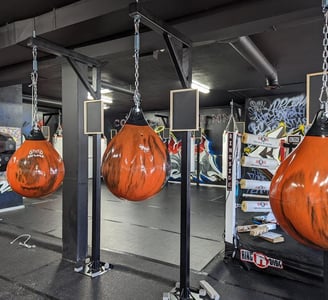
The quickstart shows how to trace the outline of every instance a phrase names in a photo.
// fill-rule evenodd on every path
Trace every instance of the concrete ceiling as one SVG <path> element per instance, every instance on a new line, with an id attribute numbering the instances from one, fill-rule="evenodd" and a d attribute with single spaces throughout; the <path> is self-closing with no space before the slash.
<path id="1" fill-rule="evenodd" d="M 306 74 L 321 71 L 322 61 L 322 34 L 323 18 L 320 0 L 233 0 L 197 0 L 193 1 L 159 0 L 142 0 L 138 2 L 153 15 L 170 25 L 192 40 L 192 75 L 194 79 L 210 86 L 211 91 L 208 95 L 201 94 L 200 103 L 202 107 L 227 105 L 232 98 L 242 104 L 247 97 L 274 95 L 305 91 Z M 30 94 L 31 51 L 26 42 L 35 27 L 37 35 L 60 45 L 102 61 L 102 79 L 121 87 L 129 89 L 134 87 L 133 38 L 133 21 L 129 14 L 129 0 L 85 0 L 81 1 L 55 0 L 50 1 L 38 0 L 29 1 L 27 5 L 22 6 L 21 1 L 13 0 L 2 4 L 0 15 L 0 87 L 23 82 L 24 94 Z M 159 34 L 142 26 L 141 31 L 140 85 L 143 110 L 160 110 L 169 108 L 169 91 L 181 87 L 180 83 L 167 51 L 161 52 L 157 51 L 165 48 L 164 38 Z M 265 77 L 228 44 L 241 36 L 248 36 L 277 71 L 281 89 L 265 90 Z M 53 99 L 61 101 L 61 66 L 63 59 L 39 52 L 40 66 L 38 87 L 40 98 Z M 111 108 L 115 112 L 128 110 L 132 104 L 131 96 L 116 92 L 113 95 L 114 102 Z"/>

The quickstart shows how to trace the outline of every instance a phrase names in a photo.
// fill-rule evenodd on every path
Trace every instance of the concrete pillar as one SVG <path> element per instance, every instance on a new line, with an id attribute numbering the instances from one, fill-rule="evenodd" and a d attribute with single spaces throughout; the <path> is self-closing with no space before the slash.
<path id="1" fill-rule="evenodd" d="M 63 137 L 63 156 L 66 172 L 63 187 L 63 227 L 62 231 L 63 235 L 63 258 L 75 261 L 82 264 L 87 255 L 88 243 L 88 137 L 84 133 L 84 102 L 87 98 L 87 91 L 72 68 L 67 64 L 63 64 L 62 69 L 62 93 Z M 79 64 L 82 71 L 87 74 L 87 69 L 85 65 Z"/>

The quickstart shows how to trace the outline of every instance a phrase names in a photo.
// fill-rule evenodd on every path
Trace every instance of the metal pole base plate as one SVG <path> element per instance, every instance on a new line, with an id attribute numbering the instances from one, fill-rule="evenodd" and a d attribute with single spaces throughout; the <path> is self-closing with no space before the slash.
<path id="1" fill-rule="evenodd" d="M 163 300 L 180 300 L 183 298 L 180 298 L 180 293 L 178 289 L 174 288 L 174 289 L 167 293 L 163 293 Z M 205 297 L 200 295 L 200 293 L 192 292 L 191 291 L 188 299 L 182 299 L 185 300 L 203 300 L 208 299 Z"/>
<path id="2" fill-rule="evenodd" d="M 201 287 L 198 292 L 195 292 L 189 291 L 189 296 L 187 299 L 185 298 L 181 298 L 180 293 L 180 284 L 181 283 L 177 282 L 175 288 L 173 288 L 170 292 L 166 293 L 163 294 L 163 300 L 181 300 L 179 299 L 185 300 L 205 300 L 207 299 L 220 300 L 220 296 L 216 290 L 205 280 L 201 280 L 200 283 L 200 287 Z"/>
<path id="3" fill-rule="evenodd" d="M 74 271 L 88 276 L 92 278 L 102 275 L 113 268 L 113 267 L 111 264 L 102 262 L 98 262 L 97 265 L 98 265 L 95 269 L 94 264 L 95 266 L 94 262 L 90 261 L 88 263 L 87 261 L 84 265 L 77 267 L 74 268 Z"/>

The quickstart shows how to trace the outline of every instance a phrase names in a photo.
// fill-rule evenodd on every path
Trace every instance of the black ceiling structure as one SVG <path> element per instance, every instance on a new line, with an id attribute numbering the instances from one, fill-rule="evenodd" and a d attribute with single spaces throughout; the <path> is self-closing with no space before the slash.
<path id="1" fill-rule="evenodd" d="M 139 4 L 154 16 L 177 30 L 189 39 L 192 45 L 192 78 L 209 86 L 212 92 L 200 95 L 200 107 L 224 106 L 232 99 L 242 104 L 246 98 L 259 96 L 280 95 L 297 92 L 305 92 L 306 84 L 306 74 L 320 72 L 322 67 L 322 38 L 323 16 L 320 0 L 213 0 L 191 1 L 159 0 L 139 0 Z M 31 50 L 27 44 L 34 28 L 37 36 L 64 47 L 101 61 L 101 81 L 118 88 L 112 93 L 113 101 L 110 109 L 115 112 L 126 112 L 132 104 L 132 96 L 127 91 L 134 89 L 133 20 L 129 15 L 129 6 L 132 0 L 84 0 L 80 1 L 58 0 L 32 0 L 22 6 L 21 1 L 13 0 L 3 3 L 0 12 L 0 86 L 23 84 L 24 95 L 27 100 L 30 94 Z M 180 82 L 169 56 L 163 36 L 141 25 L 140 80 L 140 90 L 144 110 L 165 110 L 169 108 L 169 90 L 181 88 Z M 52 107 L 59 107 L 61 99 L 61 66 L 63 59 L 39 51 L 39 80 L 38 91 L 41 104 Z"/>

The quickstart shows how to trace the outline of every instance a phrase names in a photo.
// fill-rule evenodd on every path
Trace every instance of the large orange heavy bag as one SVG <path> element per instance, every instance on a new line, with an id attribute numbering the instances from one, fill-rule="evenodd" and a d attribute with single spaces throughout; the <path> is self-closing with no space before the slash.
<path id="1" fill-rule="evenodd" d="M 56 150 L 53 147 L 51 143 L 45 140 L 41 132 L 32 130 L 31 134 L 16 151 L 9 160 L 6 171 L 7 180 L 13 190 L 17 193 L 25 197 L 36 198 L 48 195 L 57 190 L 61 184 L 63 180 L 65 172 L 63 160 Z"/>
<path id="2" fill-rule="evenodd" d="M 118 197 L 133 201 L 138 201 L 147 199 L 153 196 L 159 192 L 165 184 L 168 178 L 170 169 L 169 158 L 166 146 L 146 121 L 140 108 L 133 107 L 125 124 L 116 136 L 109 143 L 103 156 L 102 167 L 102 176 L 109 190 Z"/>
<path id="3" fill-rule="evenodd" d="M 271 182 L 269 197 L 272 210 L 278 222 L 285 231 L 292 237 L 298 241 L 310 247 L 328 250 L 328 161 L 326 155 L 328 148 L 328 121 L 327 117 L 323 111 L 319 111 L 311 127 L 301 143 L 280 165 Z"/>

